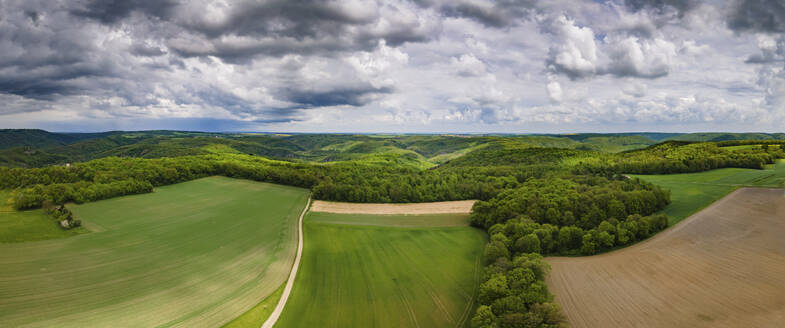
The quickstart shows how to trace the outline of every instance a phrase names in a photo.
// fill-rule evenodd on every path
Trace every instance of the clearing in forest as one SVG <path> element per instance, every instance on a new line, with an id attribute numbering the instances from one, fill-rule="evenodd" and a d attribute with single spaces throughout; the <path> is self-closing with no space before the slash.
<path id="1" fill-rule="evenodd" d="M 317 213 L 310 212 L 304 220 L 304 253 L 292 293 L 275 327 L 467 327 L 471 318 L 481 266 L 481 256 L 486 237 L 481 230 L 466 226 L 467 215 L 456 215 L 451 219 L 443 215 L 364 215 Z M 426 226 L 414 228 L 417 218 Z"/>
<path id="2" fill-rule="evenodd" d="M 11 201 L 12 196 L 10 191 L 6 190 L 0 190 L 0 228 L 0 244 L 5 243 L 14 243 L 52 239 L 67 237 L 89 232 L 86 228 L 80 227 L 68 230 L 64 230 L 59 227 L 53 218 L 45 213 L 43 209 L 39 209 L 19 211 L 13 209 Z"/>
<path id="3" fill-rule="evenodd" d="M 686 220 L 646 241 L 624 249 L 596 256 L 576 258 L 547 258 L 553 269 L 547 280 L 549 287 L 562 307 L 572 327 L 780 327 L 785 317 L 785 252 L 783 245 L 785 233 L 785 189 L 741 188 Z"/>
<path id="4" fill-rule="evenodd" d="M 315 200 L 311 206 L 310 211 L 315 212 L 322 212 L 348 214 L 359 214 L 402 215 L 437 214 L 466 214 L 470 213 L 475 200 L 450 201 L 438 202 L 397 204 L 379 203 L 352 203 L 323 201 Z"/>
<path id="5" fill-rule="evenodd" d="M 154 193 L 116 198 L 70 207 L 76 216 L 97 231 L 68 238 L 0 245 L 0 322 L 2 326 L 63 327 L 157 326 L 216 327 L 228 322 L 249 310 L 275 291 L 286 279 L 293 263 L 297 242 L 297 220 L 306 203 L 308 191 L 304 189 L 221 177 L 211 177 L 155 189 Z"/>

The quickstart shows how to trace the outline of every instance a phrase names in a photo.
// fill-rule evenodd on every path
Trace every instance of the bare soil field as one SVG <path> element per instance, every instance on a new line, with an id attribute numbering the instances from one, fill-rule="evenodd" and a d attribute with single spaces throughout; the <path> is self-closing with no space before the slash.
<path id="1" fill-rule="evenodd" d="M 572 327 L 782 327 L 785 317 L 785 198 L 783 189 L 742 188 L 737 190 L 682 222 L 642 243 L 617 251 L 596 256 L 576 258 L 546 258 L 553 268 L 547 282 L 557 301 L 562 307 Z"/>
<path id="2" fill-rule="evenodd" d="M 422 203 L 392 204 L 382 203 L 356 203 L 334 202 L 315 200 L 312 204 L 310 210 L 314 212 L 321 212 L 347 214 L 375 214 L 404 215 L 433 214 L 453 214 L 470 213 L 475 200 L 453 201 Z"/>

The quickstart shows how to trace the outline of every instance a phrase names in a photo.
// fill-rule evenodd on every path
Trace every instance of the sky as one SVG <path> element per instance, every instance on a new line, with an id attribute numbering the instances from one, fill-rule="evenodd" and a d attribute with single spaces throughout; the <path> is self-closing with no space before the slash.
<path id="1" fill-rule="evenodd" d="M 785 132 L 785 0 L 610 0 L 499 0 L 323 1 L 289 0 L 254 1 L 170 0 L 0 0 L 0 128 L 40 128 L 52 131 L 92 131 L 166 129 L 210 131 L 416 133 L 550 133 L 659 131 L 663 132 L 744 131 Z"/>

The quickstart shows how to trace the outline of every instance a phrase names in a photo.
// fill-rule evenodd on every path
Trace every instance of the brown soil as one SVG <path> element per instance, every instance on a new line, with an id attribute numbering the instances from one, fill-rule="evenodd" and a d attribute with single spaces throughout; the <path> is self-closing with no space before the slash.
<path id="1" fill-rule="evenodd" d="M 762 189 L 744 188 L 736 191 L 675 226 L 642 243 L 617 251 L 596 256 L 577 258 L 546 258 L 553 268 L 547 283 L 563 309 L 572 327 L 782 327 L 785 320 L 785 197 L 782 189 Z"/>
<path id="2" fill-rule="evenodd" d="M 423 203 L 392 204 L 372 203 L 349 203 L 321 201 L 317 200 L 312 203 L 310 210 L 316 212 L 323 212 L 349 214 L 433 214 L 469 213 L 476 200 L 454 201 Z"/>

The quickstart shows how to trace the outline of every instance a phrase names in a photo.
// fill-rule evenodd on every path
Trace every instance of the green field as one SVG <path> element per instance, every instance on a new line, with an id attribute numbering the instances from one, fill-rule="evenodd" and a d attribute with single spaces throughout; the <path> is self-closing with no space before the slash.
<path id="1" fill-rule="evenodd" d="M 669 216 L 670 226 L 702 209 L 736 189 L 740 187 L 782 187 L 785 180 L 785 160 L 780 160 L 774 165 L 770 165 L 764 170 L 733 168 L 720 169 L 697 173 L 658 175 L 629 175 L 633 177 L 637 177 L 670 190 L 672 203 L 662 212 Z"/>
<path id="2" fill-rule="evenodd" d="M 62 230 L 57 223 L 41 209 L 22 211 L 14 211 L 9 201 L 11 196 L 9 192 L 0 190 L 0 228 L 0 243 L 13 243 L 60 238 L 77 235 L 89 231 L 82 227 L 69 230 Z"/>
<path id="3" fill-rule="evenodd" d="M 69 207 L 93 232 L 67 238 L 0 245 L 0 326 L 67 327 L 154 326 L 211 327 L 220 326 L 245 313 L 279 288 L 286 279 L 293 261 L 297 243 L 296 222 L 309 194 L 305 189 L 219 177 L 211 177 L 155 189 L 155 193 L 123 197 Z"/>
<path id="4" fill-rule="evenodd" d="M 395 221 L 396 216 L 345 215 L 343 220 L 335 220 L 335 216 L 322 213 L 309 213 L 304 223 L 304 252 L 301 265 L 290 297 L 276 327 L 467 327 L 473 312 L 475 294 L 481 266 L 481 255 L 486 236 L 481 230 L 466 226 L 415 228 L 400 227 Z M 410 224 L 414 218 L 420 217 L 428 225 L 432 225 L 433 216 L 397 216 L 397 218 Z M 464 216 L 459 215 L 451 222 L 445 222 L 449 225 L 464 221 Z M 327 223 L 336 221 L 358 223 L 364 220 L 366 225 Z"/>
<path id="5" fill-rule="evenodd" d="M 285 283 L 284 283 L 272 294 L 267 297 L 261 302 L 239 317 L 238 317 L 229 323 L 223 326 L 223 328 L 247 328 L 251 327 L 256 328 L 260 327 L 268 318 L 274 310 L 284 291 Z"/>

